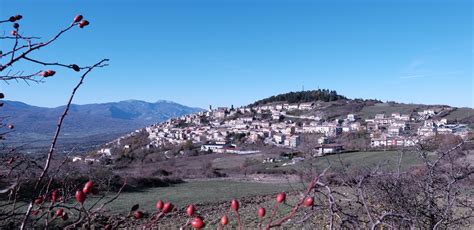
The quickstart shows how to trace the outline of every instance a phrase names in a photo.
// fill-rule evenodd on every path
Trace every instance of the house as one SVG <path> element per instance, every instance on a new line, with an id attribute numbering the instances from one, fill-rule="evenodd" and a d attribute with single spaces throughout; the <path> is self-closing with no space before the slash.
<path id="1" fill-rule="evenodd" d="M 390 126 L 389 126 L 387 130 L 389 135 L 396 136 L 397 136 L 402 132 L 402 128 L 398 126 L 392 125 Z"/>
<path id="2" fill-rule="evenodd" d="M 283 144 L 285 140 L 285 135 L 281 134 L 275 134 L 273 137 L 275 143 L 279 144 Z"/>
<path id="3" fill-rule="evenodd" d="M 406 121 L 410 121 L 411 117 L 410 115 L 406 114 L 400 116 L 400 120 Z"/>
<path id="4" fill-rule="evenodd" d="M 78 162 L 82 161 L 82 157 L 78 156 L 74 156 L 73 158 L 72 156 L 72 162 L 77 162 L 80 161 Z"/>
<path id="5" fill-rule="evenodd" d="M 218 118 L 225 118 L 226 116 L 226 110 L 218 110 L 214 112 L 214 116 Z"/>
<path id="6" fill-rule="evenodd" d="M 292 148 L 295 148 L 299 146 L 300 144 L 300 137 L 296 135 L 292 136 L 289 136 L 291 137 L 285 139 L 284 144 L 284 145 L 288 146 Z"/>
<path id="7" fill-rule="evenodd" d="M 385 118 L 385 114 L 376 114 L 375 117 L 376 120 L 383 119 Z"/>
<path id="8" fill-rule="evenodd" d="M 390 136 L 382 135 L 378 137 L 372 137 L 371 140 L 371 147 L 375 148 L 382 147 L 400 147 L 404 146 L 405 147 L 409 147 L 413 146 L 417 143 L 416 139 L 398 136 Z"/>
<path id="9" fill-rule="evenodd" d="M 312 102 L 308 103 L 302 103 L 299 105 L 299 109 L 302 110 L 309 110 L 313 108 L 314 104 L 315 103 L 311 103 Z"/>
<path id="10" fill-rule="evenodd" d="M 291 136 L 288 140 L 289 140 L 289 147 L 295 148 L 299 146 L 300 144 L 300 136 L 296 135 Z"/>
<path id="11" fill-rule="evenodd" d="M 288 110 L 297 110 L 299 108 L 298 104 L 293 104 L 288 106 Z"/>
<path id="12" fill-rule="evenodd" d="M 219 143 L 211 144 L 206 144 L 201 146 L 201 151 L 208 152 L 215 152 L 220 149 L 222 149 L 227 145 L 225 144 L 224 144 L 220 142 Z"/>
<path id="13" fill-rule="evenodd" d="M 343 149 L 343 145 L 337 144 L 322 144 L 324 145 L 319 145 L 314 148 L 313 152 L 313 156 L 323 156 L 329 154 L 336 153 L 340 153 Z"/>
<path id="14" fill-rule="evenodd" d="M 428 137 L 436 135 L 437 131 L 437 128 L 433 121 L 425 121 L 424 125 L 418 129 L 417 134 L 420 136 Z"/>
<path id="15" fill-rule="evenodd" d="M 357 117 L 355 114 L 348 114 L 346 119 L 349 121 L 353 122 L 354 121 L 358 118 Z"/>
<path id="16" fill-rule="evenodd" d="M 329 141 L 328 137 L 324 136 L 323 136 L 319 138 L 318 139 L 318 143 L 319 145 L 328 144 L 329 142 Z"/>
<path id="17" fill-rule="evenodd" d="M 99 154 L 101 154 L 107 156 L 111 156 L 111 149 L 109 148 L 103 148 L 99 150 L 98 153 Z"/>
<path id="18" fill-rule="evenodd" d="M 275 120 L 279 120 L 281 118 L 281 114 L 278 112 L 274 113 L 272 113 L 272 119 Z"/>
<path id="19" fill-rule="evenodd" d="M 293 126 L 289 127 L 288 126 L 285 130 L 285 134 L 290 135 L 294 135 L 295 133 L 295 127 Z"/>

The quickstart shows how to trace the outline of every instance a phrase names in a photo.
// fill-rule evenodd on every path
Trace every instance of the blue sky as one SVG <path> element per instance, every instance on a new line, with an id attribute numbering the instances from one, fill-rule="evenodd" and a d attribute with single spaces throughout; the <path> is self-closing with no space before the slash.
<path id="1" fill-rule="evenodd" d="M 18 13 L 24 15 L 20 28 L 28 35 L 36 35 L 47 38 L 68 24 L 76 14 L 82 14 L 92 23 L 88 27 L 71 31 L 55 44 L 42 50 L 37 54 L 45 60 L 69 63 L 88 64 L 104 58 L 111 58 L 110 67 L 97 70 L 89 76 L 74 102 L 80 104 L 137 99 L 153 102 L 163 98 L 187 105 L 206 108 L 210 104 L 217 106 L 234 104 L 240 106 L 274 94 L 304 89 L 329 88 L 351 98 L 372 98 L 410 103 L 444 104 L 473 107 L 473 1 L 452 0 L 440 1 L 393 1 L 340 1 L 259 0 L 147 1 L 107 1 L 103 0 L 73 1 L 0 0 L 0 17 L 5 18 Z M 57 75 L 43 84 L 29 86 L 23 83 L 0 84 L 8 99 L 22 101 L 34 105 L 51 107 L 64 104 L 79 76 L 73 72 L 59 70 Z M 29 63 L 15 65 L 15 69 L 38 70 Z M 1 40 L 0 49 L 6 50 L 12 45 Z M 10 33 L 9 25 L 2 24 L 1 32 Z"/>

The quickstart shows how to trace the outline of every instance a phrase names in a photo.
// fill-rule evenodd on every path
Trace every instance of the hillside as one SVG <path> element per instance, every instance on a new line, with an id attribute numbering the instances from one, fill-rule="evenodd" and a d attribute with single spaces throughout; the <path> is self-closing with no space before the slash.
<path id="1" fill-rule="evenodd" d="M 412 147 L 421 140 L 439 134 L 445 135 L 449 134 L 468 139 L 473 124 L 474 110 L 469 108 L 458 108 L 442 105 L 407 104 L 392 102 L 383 102 L 375 100 L 351 99 L 339 95 L 334 91 L 324 90 L 282 94 L 258 101 L 249 106 L 237 108 L 229 108 L 221 107 L 201 113 L 190 114 L 167 122 L 154 124 L 143 129 L 139 132 L 133 132 L 101 147 L 117 160 L 123 160 L 124 167 L 129 167 L 131 162 L 138 160 L 141 169 L 143 161 L 157 162 L 171 157 L 193 156 L 210 152 L 228 152 L 240 154 L 250 154 L 257 153 L 270 154 L 286 152 L 312 153 L 319 144 L 333 146 L 340 145 L 339 150 L 335 149 L 330 151 L 361 151 L 387 149 L 396 149 L 401 146 Z M 95 152 L 92 157 L 101 157 L 104 152 Z M 312 100 L 316 100 L 311 103 L 304 103 Z M 334 96 L 326 98 L 329 94 Z"/>
<path id="2" fill-rule="evenodd" d="M 276 102 L 299 103 L 322 101 L 326 102 L 335 101 L 343 99 L 347 99 L 345 96 L 339 95 L 336 91 L 332 90 L 324 89 L 317 89 L 319 90 L 302 91 L 296 92 L 292 92 L 276 95 L 263 99 L 256 101 L 248 106 L 256 106 Z"/>
<path id="3" fill-rule="evenodd" d="M 123 134 L 153 123 L 160 122 L 175 117 L 199 111 L 202 109 L 188 107 L 172 102 L 164 101 L 160 101 L 153 103 L 135 100 L 129 100 L 125 101 L 99 104 L 73 105 L 65 121 L 60 143 L 74 145 L 87 143 L 92 144 L 100 144 Z M 11 142 L 24 143 L 29 143 L 29 147 L 41 147 L 47 145 L 50 139 L 53 134 L 58 117 L 64 111 L 64 106 L 53 108 L 38 107 L 15 101 L 4 101 L 4 106 L 0 111 L 0 117 L 6 117 L 6 123 L 11 123 L 15 125 L 15 132 L 8 135 L 7 141 Z"/>

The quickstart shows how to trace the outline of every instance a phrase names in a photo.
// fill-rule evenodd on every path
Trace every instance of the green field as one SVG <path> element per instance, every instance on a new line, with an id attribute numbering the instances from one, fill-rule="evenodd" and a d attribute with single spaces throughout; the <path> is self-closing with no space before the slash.
<path id="1" fill-rule="evenodd" d="M 106 207 L 112 211 L 126 212 L 135 204 L 140 204 L 140 209 L 149 212 L 155 211 L 155 204 L 158 199 L 172 202 L 176 207 L 184 207 L 190 204 L 198 204 L 208 202 L 228 201 L 234 198 L 240 198 L 245 196 L 264 195 L 271 194 L 283 191 L 289 191 L 293 188 L 288 184 L 275 184 L 227 181 L 223 180 L 213 180 L 211 181 L 202 181 L 190 182 L 167 187 L 163 187 L 147 189 L 140 192 L 126 193 L 121 194 L 119 198 Z"/>
<path id="2" fill-rule="evenodd" d="M 467 118 L 471 116 L 474 116 L 474 109 L 468 108 L 457 108 L 457 109 L 453 111 L 450 113 L 445 117 L 443 117 L 449 120 L 447 121 L 457 120 L 461 120 Z"/>
<path id="3" fill-rule="evenodd" d="M 396 151 L 377 151 L 373 152 L 356 152 L 330 155 L 323 157 L 314 158 L 309 161 L 304 163 L 311 163 L 314 167 L 319 168 L 327 168 L 330 164 L 333 169 L 340 169 L 343 164 L 350 168 L 357 167 L 373 167 L 378 164 L 382 164 L 391 169 L 395 169 L 397 167 L 400 156 L 400 152 Z M 422 163 L 421 159 L 417 153 L 411 152 L 405 152 L 403 156 L 401 163 L 401 169 L 403 170 L 408 168 L 414 165 Z"/>
<path id="4" fill-rule="evenodd" d="M 410 114 L 416 109 L 422 106 L 414 104 L 393 104 L 383 103 L 379 103 L 372 106 L 365 106 L 358 114 L 363 118 L 374 118 L 376 114 L 384 113 L 389 116 L 393 113 Z"/>
<path id="5" fill-rule="evenodd" d="M 153 211 L 155 203 L 158 199 L 167 200 L 172 202 L 179 206 L 184 206 L 191 203 L 201 203 L 217 201 L 223 201 L 248 196 L 273 194 L 278 192 L 291 190 L 291 185 L 287 183 L 264 183 L 242 182 L 219 180 L 207 180 L 203 181 L 196 181 L 179 184 L 168 187 L 162 187 L 146 189 L 139 192 L 127 193 L 122 194 L 118 200 L 112 203 L 109 207 L 112 210 L 116 210 L 127 211 L 133 204 L 140 203 L 144 211 Z M 341 169 L 341 162 L 350 168 L 357 167 L 372 167 L 379 163 L 383 163 L 387 167 L 395 170 L 400 154 L 401 153 L 394 151 L 380 152 L 356 152 L 312 158 L 291 166 L 279 166 L 276 164 L 259 164 L 263 167 L 272 168 L 272 170 L 305 169 L 310 167 L 319 171 L 327 167 L 330 162 L 332 170 L 337 171 Z M 421 162 L 416 154 L 412 153 L 405 153 L 401 165 L 402 170 L 406 169 Z M 249 155 L 236 158 L 229 157 L 233 165 L 237 162 L 242 162 L 247 158 L 252 159 L 262 156 L 254 155 Z M 223 157 L 217 164 L 221 166 L 226 162 Z"/>

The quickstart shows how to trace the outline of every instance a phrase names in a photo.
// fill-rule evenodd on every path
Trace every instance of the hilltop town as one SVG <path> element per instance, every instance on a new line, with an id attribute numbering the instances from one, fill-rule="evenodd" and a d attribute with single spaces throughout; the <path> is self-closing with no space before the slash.
<path id="1" fill-rule="evenodd" d="M 381 112 L 373 115 L 356 112 L 341 112 L 336 116 L 330 114 L 329 109 L 335 107 L 353 107 L 362 103 L 377 107 L 384 106 L 391 108 L 390 104 L 375 101 L 351 100 L 337 98 L 333 100 L 291 103 L 283 102 L 255 103 L 251 105 L 237 108 L 232 107 L 222 107 L 214 108 L 210 106 L 208 110 L 175 118 L 146 127 L 109 143 L 94 156 L 86 159 L 93 162 L 99 157 L 112 157 L 113 152 L 126 152 L 136 148 L 158 149 L 168 146 L 180 146 L 187 145 L 197 147 L 202 152 L 245 154 L 257 153 L 261 151 L 263 146 L 272 146 L 285 149 L 289 151 L 307 151 L 313 156 L 320 156 L 347 151 L 362 151 L 411 148 L 424 139 L 438 135 L 453 135 L 466 139 L 469 133 L 469 124 L 464 124 L 446 117 L 456 109 L 448 106 L 413 106 L 412 112 L 398 112 L 392 108 L 391 113 Z M 138 145 L 124 141 L 139 134 L 146 136 L 146 140 Z M 360 144 L 351 144 L 351 134 L 358 135 Z"/>

